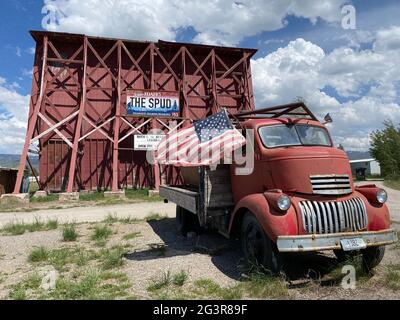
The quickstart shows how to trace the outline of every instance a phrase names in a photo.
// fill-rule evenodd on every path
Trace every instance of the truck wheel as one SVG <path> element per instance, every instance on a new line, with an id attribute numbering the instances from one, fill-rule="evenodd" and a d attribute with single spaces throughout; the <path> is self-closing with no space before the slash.
<path id="1" fill-rule="evenodd" d="M 176 224 L 178 232 L 182 234 L 183 236 L 187 236 L 187 233 L 192 231 L 198 233 L 200 227 L 197 216 L 196 215 L 181 207 L 177 206 L 176 211 Z"/>
<path id="2" fill-rule="evenodd" d="M 362 256 L 363 266 L 367 272 L 371 271 L 374 268 L 379 265 L 383 258 L 385 253 L 385 248 L 384 246 L 380 246 L 378 247 L 370 247 L 366 249 L 362 250 Z"/>
<path id="3" fill-rule="evenodd" d="M 244 217 L 241 228 L 241 244 L 244 257 L 247 261 L 260 265 L 274 274 L 279 273 L 282 267 L 281 258 L 275 244 L 271 241 L 254 215 L 248 212 Z"/>

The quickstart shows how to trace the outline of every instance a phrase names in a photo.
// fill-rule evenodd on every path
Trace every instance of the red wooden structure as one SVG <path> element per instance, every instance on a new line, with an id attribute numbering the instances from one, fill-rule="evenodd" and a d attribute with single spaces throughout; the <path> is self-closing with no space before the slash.
<path id="1" fill-rule="evenodd" d="M 19 193 L 27 157 L 33 145 L 37 148 L 40 156 L 40 188 L 52 191 L 71 191 L 89 189 L 111 189 L 115 191 L 124 187 L 158 187 L 160 179 L 171 183 L 181 177 L 174 168 L 164 168 L 152 167 L 146 162 L 146 152 L 133 150 L 133 134 L 146 132 L 153 128 L 159 128 L 166 131 L 175 130 L 193 120 L 203 118 L 225 107 L 232 113 L 255 109 L 251 77 L 250 59 L 257 51 L 253 49 L 230 48 L 169 42 L 147 42 L 91 37 L 83 35 L 32 31 L 31 34 L 37 43 L 33 75 L 33 81 L 27 132 L 14 193 Z M 127 91 L 137 89 L 180 92 L 181 108 L 180 117 L 171 118 L 128 116 L 124 113 Z"/>

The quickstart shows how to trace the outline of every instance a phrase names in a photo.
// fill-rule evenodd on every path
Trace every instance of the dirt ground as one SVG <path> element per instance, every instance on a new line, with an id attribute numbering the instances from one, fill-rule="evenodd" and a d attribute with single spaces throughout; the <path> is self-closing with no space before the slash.
<path id="1" fill-rule="evenodd" d="M 184 238 L 175 231 L 175 222 L 169 213 L 166 217 L 154 216 L 143 220 L 143 214 L 136 218 L 133 212 L 124 211 L 124 215 L 104 217 L 104 214 L 97 216 L 98 221 L 76 223 L 77 240 L 69 242 L 63 241 L 64 221 L 59 210 L 59 224 L 46 231 L 26 232 L 17 236 L 4 231 L 0 235 L 0 299 L 172 299 L 205 298 L 230 299 L 245 298 L 278 299 L 400 299 L 400 243 L 387 247 L 383 263 L 370 275 L 359 275 L 355 289 L 343 289 L 341 285 L 342 274 L 335 257 L 330 253 L 292 255 L 286 258 L 286 275 L 276 278 L 250 279 L 243 277 L 240 252 L 236 241 L 229 242 L 214 234 L 206 234 L 199 237 Z M 399 207 L 400 191 L 389 190 L 389 206 L 393 214 L 393 228 L 400 230 Z M 42 284 L 49 274 L 55 277 L 55 286 L 47 288 Z M 101 238 L 101 228 L 110 230 L 108 237 Z M 153 209 L 148 211 L 154 213 L 162 203 L 152 204 Z M 100 237 L 95 237 L 96 231 Z M 38 247 L 43 251 L 38 253 Z"/>

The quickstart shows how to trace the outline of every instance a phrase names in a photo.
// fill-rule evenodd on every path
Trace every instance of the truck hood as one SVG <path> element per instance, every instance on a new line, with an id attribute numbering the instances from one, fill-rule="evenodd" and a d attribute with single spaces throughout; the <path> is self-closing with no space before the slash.
<path id="1" fill-rule="evenodd" d="M 334 148 L 308 147 L 292 147 L 269 154 L 268 160 L 270 171 L 269 173 L 272 177 L 275 187 L 286 192 L 291 192 L 309 194 L 322 194 L 325 192 L 332 195 L 336 194 L 335 187 L 339 184 L 348 179 L 348 183 L 338 187 L 343 194 L 351 192 L 354 188 L 352 179 L 351 168 L 347 156 L 343 151 Z M 320 190 L 317 193 L 316 189 L 324 189 L 325 185 L 327 190 Z"/>

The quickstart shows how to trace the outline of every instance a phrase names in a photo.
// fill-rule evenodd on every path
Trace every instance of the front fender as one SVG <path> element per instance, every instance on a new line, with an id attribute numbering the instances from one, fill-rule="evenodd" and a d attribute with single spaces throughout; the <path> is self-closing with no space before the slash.
<path id="1" fill-rule="evenodd" d="M 368 231 L 378 231 L 385 230 L 390 228 L 390 213 L 388 208 L 386 204 L 380 204 L 374 203 L 370 200 L 369 200 L 367 196 L 361 192 L 360 193 L 361 189 L 358 189 L 355 193 L 358 197 L 362 198 L 364 203 L 366 207 L 368 218 Z"/>
<path id="2" fill-rule="evenodd" d="M 295 209 L 292 205 L 286 213 L 277 212 L 272 208 L 270 206 L 266 198 L 263 194 L 253 194 L 245 197 L 238 202 L 231 217 L 229 228 L 229 234 L 235 234 L 240 230 L 242 219 L 246 212 L 250 212 L 254 214 L 268 236 L 272 241 L 276 242 L 278 236 L 298 235 L 298 229 L 297 218 Z"/>

